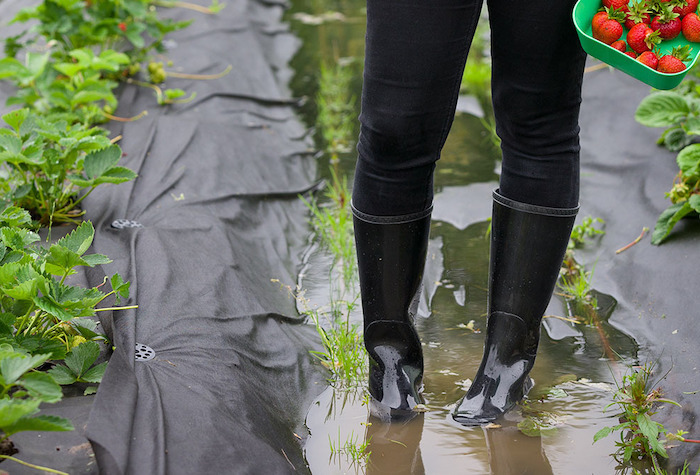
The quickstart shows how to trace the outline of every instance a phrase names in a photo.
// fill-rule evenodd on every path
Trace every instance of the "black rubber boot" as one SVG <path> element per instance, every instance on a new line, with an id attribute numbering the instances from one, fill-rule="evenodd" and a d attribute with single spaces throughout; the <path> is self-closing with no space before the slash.
<path id="1" fill-rule="evenodd" d="M 529 373 L 534 364 L 539 338 L 541 320 L 553 293 L 578 208 L 551 208 L 521 203 L 502 197 L 496 189 L 494 193 L 492 220 L 487 334 L 482 362 L 471 386 L 453 413 L 453 419 L 465 425 L 474 425 L 492 422 L 510 409 L 524 397 L 532 385 Z"/>
<path id="2" fill-rule="evenodd" d="M 420 340 L 413 324 L 425 262 L 430 226 L 431 209 L 412 215 L 394 217 L 370 216 L 353 208 L 354 226 L 364 323 L 364 342 L 369 355 L 369 377 L 370 411 L 373 416 L 383 421 L 406 419 L 416 415 L 415 406 L 424 403 L 420 394 L 423 372 L 423 358 Z"/>

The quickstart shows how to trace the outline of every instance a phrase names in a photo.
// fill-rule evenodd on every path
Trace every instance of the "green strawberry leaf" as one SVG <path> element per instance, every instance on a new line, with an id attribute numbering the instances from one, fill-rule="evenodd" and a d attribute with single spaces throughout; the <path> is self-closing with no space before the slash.
<path id="1" fill-rule="evenodd" d="M 679 167 L 683 173 L 684 176 L 689 177 L 696 175 L 700 176 L 700 144 L 692 144 L 682 149 L 678 154 L 676 159 Z"/>
<path id="2" fill-rule="evenodd" d="M 95 232 L 93 225 L 90 221 L 83 221 L 77 228 L 67 235 L 59 240 L 57 244 L 66 248 L 82 256 L 89 248 L 93 240 Z"/>
<path id="3" fill-rule="evenodd" d="M 13 384 L 25 373 L 30 370 L 36 368 L 49 360 L 50 355 L 46 354 L 27 356 L 19 354 L 15 354 L 17 355 L 4 357 L 0 362 L 0 373 L 4 382 L 5 386 Z"/>
<path id="4" fill-rule="evenodd" d="M 81 382 L 94 383 L 100 383 L 107 367 L 108 362 L 103 362 L 91 368 L 83 374 L 81 378 L 79 378 Z"/>
<path id="5" fill-rule="evenodd" d="M 6 436 L 9 436 L 19 432 L 30 431 L 51 431 L 55 432 L 62 431 L 69 431 L 74 430 L 74 427 L 68 419 L 62 417 L 50 415 L 40 415 L 33 417 L 27 417 L 17 420 L 14 424 L 6 426 L 2 428 Z"/>
<path id="6" fill-rule="evenodd" d="M 60 385 L 69 385 L 74 383 L 78 380 L 76 376 L 68 367 L 61 365 L 55 365 L 50 369 L 46 372 Z"/>
<path id="7" fill-rule="evenodd" d="M 689 202 L 685 201 L 672 205 L 662 212 L 658 219 L 651 237 L 651 243 L 654 245 L 659 245 L 667 238 L 678 221 L 691 212 L 693 209 Z"/>
<path id="8" fill-rule="evenodd" d="M 93 267 L 97 265 L 102 265 L 107 264 L 113 261 L 106 256 L 101 254 L 91 254 L 89 255 L 84 255 L 82 258 L 88 267 Z"/>
<path id="9" fill-rule="evenodd" d="M 695 194 L 690 197 L 688 201 L 690 206 L 698 213 L 700 213 L 700 194 Z"/>
<path id="10" fill-rule="evenodd" d="M 94 363 L 99 356 L 100 352 L 99 343 L 88 341 L 81 344 L 73 348 L 64 361 L 65 363 L 77 377 L 79 379 L 83 376 Z"/>
<path id="11" fill-rule="evenodd" d="M 49 374 L 40 372 L 32 372 L 24 375 L 19 382 L 28 392 L 30 396 L 40 399 L 45 402 L 50 403 L 61 401 L 63 394 L 60 386 Z"/>
<path id="12" fill-rule="evenodd" d="M 635 119 L 641 124 L 650 127 L 666 127 L 675 125 L 690 113 L 690 108 L 684 96 L 674 92 L 665 91 L 652 94 L 646 97 L 642 100 L 635 113 Z"/>
<path id="13" fill-rule="evenodd" d="M 116 166 L 122 155 L 122 152 L 120 147 L 116 145 L 112 145 L 108 147 L 94 152 L 92 152 L 85 157 L 83 165 L 85 173 L 89 179 L 94 179 L 103 175 L 106 171 L 115 166 Z"/>
<path id="14" fill-rule="evenodd" d="M 119 297 L 126 299 L 129 297 L 130 282 L 124 282 L 121 276 L 116 272 L 112 277 L 110 281 L 112 288 Z"/>
<path id="15" fill-rule="evenodd" d="M 4 432 L 6 436 L 13 434 L 10 430 L 20 419 L 25 418 L 37 412 L 41 401 L 38 399 L 14 399 L 4 398 L 0 400 L 0 429 Z"/>
<path id="16" fill-rule="evenodd" d="M 134 179 L 138 175 L 130 169 L 123 167 L 113 167 L 106 171 L 100 176 L 94 179 L 94 184 L 96 185 L 106 183 L 118 184 L 126 182 Z"/>

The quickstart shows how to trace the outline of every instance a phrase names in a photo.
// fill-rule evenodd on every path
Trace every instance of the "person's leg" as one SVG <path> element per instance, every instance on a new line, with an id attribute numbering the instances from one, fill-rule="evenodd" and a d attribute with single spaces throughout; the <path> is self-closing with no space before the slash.
<path id="1" fill-rule="evenodd" d="M 578 117 L 583 69 L 585 59 L 570 19 L 574 0 L 535 0 L 515 5 L 510 0 L 488 0 L 492 34 L 493 74 L 492 79 L 493 99 L 498 133 L 502 140 L 503 162 L 499 189 L 494 193 L 491 244 L 487 332 L 482 362 L 472 385 L 452 414 L 462 424 L 477 424 L 491 422 L 513 407 L 525 395 L 531 384 L 529 373 L 534 364 L 539 338 L 541 319 L 554 289 L 578 207 L 579 167 Z"/>
<path id="2" fill-rule="evenodd" d="M 400 216 L 424 211 L 431 206 L 433 193 L 433 170 L 452 123 L 464 65 L 481 9 L 482 0 L 368 0 L 364 79 L 360 115 L 361 129 L 358 144 L 358 156 L 353 189 L 353 205 L 363 213 L 380 216 Z"/>
<path id="3" fill-rule="evenodd" d="M 420 340 L 413 325 L 416 300 L 422 278 L 428 242 L 433 191 L 433 170 L 452 122 L 464 64 L 481 9 L 481 0 L 368 0 L 365 63 L 360 136 L 352 202 L 364 324 L 364 338 L 370 361 L 369 390 L 371 396 L 370 409 L 373 415 L 383 420 L 411 417 L 416 406 L 422 403 L 420 388 L 422 384 L 423 360 Z"/>

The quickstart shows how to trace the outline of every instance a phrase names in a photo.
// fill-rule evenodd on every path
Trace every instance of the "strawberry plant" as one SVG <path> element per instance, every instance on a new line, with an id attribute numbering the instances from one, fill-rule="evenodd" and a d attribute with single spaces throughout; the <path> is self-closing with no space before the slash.
<path id="1" fill-rule="evenodd" d="M 27 431 L 68 431 L 73 430 L 73 426 L 69 420 L 61 417 L 48 415 L 37 415 L 41 403 L 54 403 L 62 400 L 62 392 L 60 386 L 51 375 L 36 369 L 48 362 L 50 355 L 46 354 L 30 355 L 7 344 L 1 344 L 0 349 L 0 433 L 0 441 L 3 445 L 4 453 L 0 453 L 0 458 L 6 458 L 17 451 L 12 445 L 7 443 L 7 439 L 18 432 Z"/>
<path id="2" fill-rule="evenodd" d="M 0 343 L 6 343 L 32 354 L 48 354 L 53 359 L 62 359 L 73 348 L 87 341 L 105 339 L 96 333 L 94 325 L 82 317 L 90 317 L 96 315 L 96 306 L 113 294 L 116 299 L 128 297 L 129 286 L 117 273 L 109 280 L 113 290 L 106 293 L 97 288 L 84 288 L 67 284 L 66 279 L 80 267 L 90 267 L 111 262 L 107 257 L 97 254 L 86 254 L 94 238 L 94 228 L 90 222 L 84 222 L 73 231 L 47 248 L 35 245 L 39 238 L 37 234 L 23 227 L 31 221 L 28 212 L 15 207 L 8 207 L 0 215 Z"/>
<path id="3" fill-rule="evenodd" d="M 47 226 L 63 222 L 77 222 L 84 212 L 78 208 L 82 200 L 102 183 L 121 183 L 135 178 L 136 174 L 129 169 L 117 165 L 122 153 L 119 147 L 110 143 L 103 129 L 76 124 L 72 125 L 59 117 L 42 117 L 31 112 L 27 109 L 19 109 L 3 115 L 2 120 L 11 127 L 0 129 L 0 168 L 5 178 L 0 185 L 0 193 L 4 194 L 6 201 L 11 201 L 29 211 L 38 226 Z M 79 191 L 87 190 L 79 197 Z"/>
<path id="4" fill-rule="evenodd" d="M 672 230 L 681 219 L 695 217 L 700 213 L 700 144 L 691 143 L 700 135 L 700 88 L 694 80 L 686 80 L 676 91 L 655 93 L 645 98 L 640 104 L 635 114 L 635 119 L 644 126 L 666 128 L 658 141 L 670 150 L 679 152 L 676 158 L 679 169 L 671 188 L 665 195 L 672 203 L 658 218 L 652 237 L 652 244 L 661 244 L 670 234 Z"/>

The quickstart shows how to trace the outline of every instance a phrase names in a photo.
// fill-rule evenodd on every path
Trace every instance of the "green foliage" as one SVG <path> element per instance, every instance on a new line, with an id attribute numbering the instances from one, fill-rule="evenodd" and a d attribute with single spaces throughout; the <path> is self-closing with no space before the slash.
<path id="1" fill-rule="evenodd" d="M 99 185 L 106 183 L 121 183 L 135 178 L 136 174 L 128 168 L 117 166 L 122 154 L 120 147 L 111 144 L 103 129 L 70 123 L 58 117 L 43 117 L 25 108 L 15 110 L 1 117 L 9 127 L 0 129 L 0 169 L 6 177 L 0 185 L 0 192 L 9 201 L 29 211 L 39 226 L 48 226 L 55 223 L 76 222 L 84 212 L 79 209 L 78 204 Z M 84 190 L 82 197 L 77 196 Z"/>
<path id="2" fill-rule="evenodd" d="M 700 86 L 695 78 L 684 81 L 675 91 L 658 92 L 648 96 L 641 102 L 635 114 L 635 120 L 648 127 L 662 127 L 666 129 L 657 142 L 674 152 L 679 152 L 676 159 L 679 169 L 671 189 L 665 196 L 673 203 L 659 217 L 652 235 L 652 244 L 658 245 L 665 241 L 679 221 L 684 217 L 698 216 L 700 212 L 700 144 L 693 143 L 700 135 Z"/>
<path id="3" fill-rule="evenodd" d="M 591 283 L 593 275 L 593 270 L 587 272 L 576 260 L 574 254 L 575 249 L 583 247 L 587 239 L 591 239 L 603 235 L 605 231 L 596 227 L 597 225 L 604 226 L 604 221 L 600 218 L 585 217 L 580 224 L 573 227 L 557 285 L 565 298 L 573 302 L 577 308 L 587 315 L 591 315 L 597 310 L 597 302 L 591 293 L 592 289 Z"/>
<path id="4" fill-rule="evenodd" d="M 350 84 L 353 78 L 353 71 L 347 64 L 336 63 L 331 67 L 322 62 L 320 68 L 319 89 L 316 100 L 318 109 L 317 124 L 326 149 L 331 155 L 331 162 L 337 161 L 339 153 L 350 152 L 353 141 L 356 119 L 356 98 L 350 93 L 351 89 Z"/>
<path id="5" fill-rule="evenodd" d="M 616 406 L 620 411 L 615 417 L 620 423 L 613 426 L 605 427 L 597 432 L 594 437 L 595 442 L 615 432 L 620 432 L 620 438 L 616 443 L 617 451 L 614 455 L 623 464 L 629 464 L 633 461 L 648 460 L 652 462 L 656 473 L 660 473 L 662 469 L 658 465 L 657 456 L 668 458 L 662 439 L 666 434 L 666 430 L 663 425 L 652 420 L 652 416 L 656 415 L 659 404 L 668 403 L 681 407 L 675 402 L 661 397 L 661 390 L 650 383 L 649 379 L 655 366 L 649 363 L 634 369 L 623 377 L 622 383 L 613 396 L 614 402 L 610 404 Z"/>
<path id="6" fill-rule="evenodd" d="M 26 224 L 29 219 L 27 212 L 15 207 L 7 207 L 0 215 L 0 343 L 6 343 L 32 354 L 47 353 L 54 359 L 61 359 L 74 347 L 87 340 L 105 339 L 96 333 L 92 321 L 82 318 L 94 316 L 98 305 L 110 295 L 128 298 L 128 286 L 117 273 L 111 278 L 112 290 L 106 294 L 97 288 L 85 288 L 66 284 L 66 278 L 75 273 L 77 267 L 90 267 L 111 262 L 107 257 L 99 254 L 86 254 L 94 238 L 94 228 L 90 222 L 83 222 L 73 231 L 47 248 L 35 244 L 39 239 L 38 235 L 16 225 Z"/>
<path id="7" fill-rule="evenodd" d="M 14 348 L 8 344 L 0 344 L 0 430 L 2 434 L 0 440 L 5 439 L 16 433 L 24 431 L 64 431 L 73 430 L 72 424 L 66 419 L 57 416 L 37 415 L 40 403 L 55 403 L 62 399 L 62 392 L 60 386 L 49 374 L 36 370 L 46 363 L 51 356 L 47 354 L 30 355 Z"/>
<path id="8" fill-rule="evenodd" d="M 334 258 L 334 267 L 339 265 L 342 270 L 343 282 L 350 283 L 356 280 L 356 260 L 353 229 L 349 195 L 346 179 L 338 177 L 335 171 L 331 168 L 332 182 L 325 195 L 326 205 L 320 206 L 317 200 L 309 201 L 301 198 L 310 210 L 312 214 L 311 224 L 320 238 L 321 244 L 329 249 Z"/>

